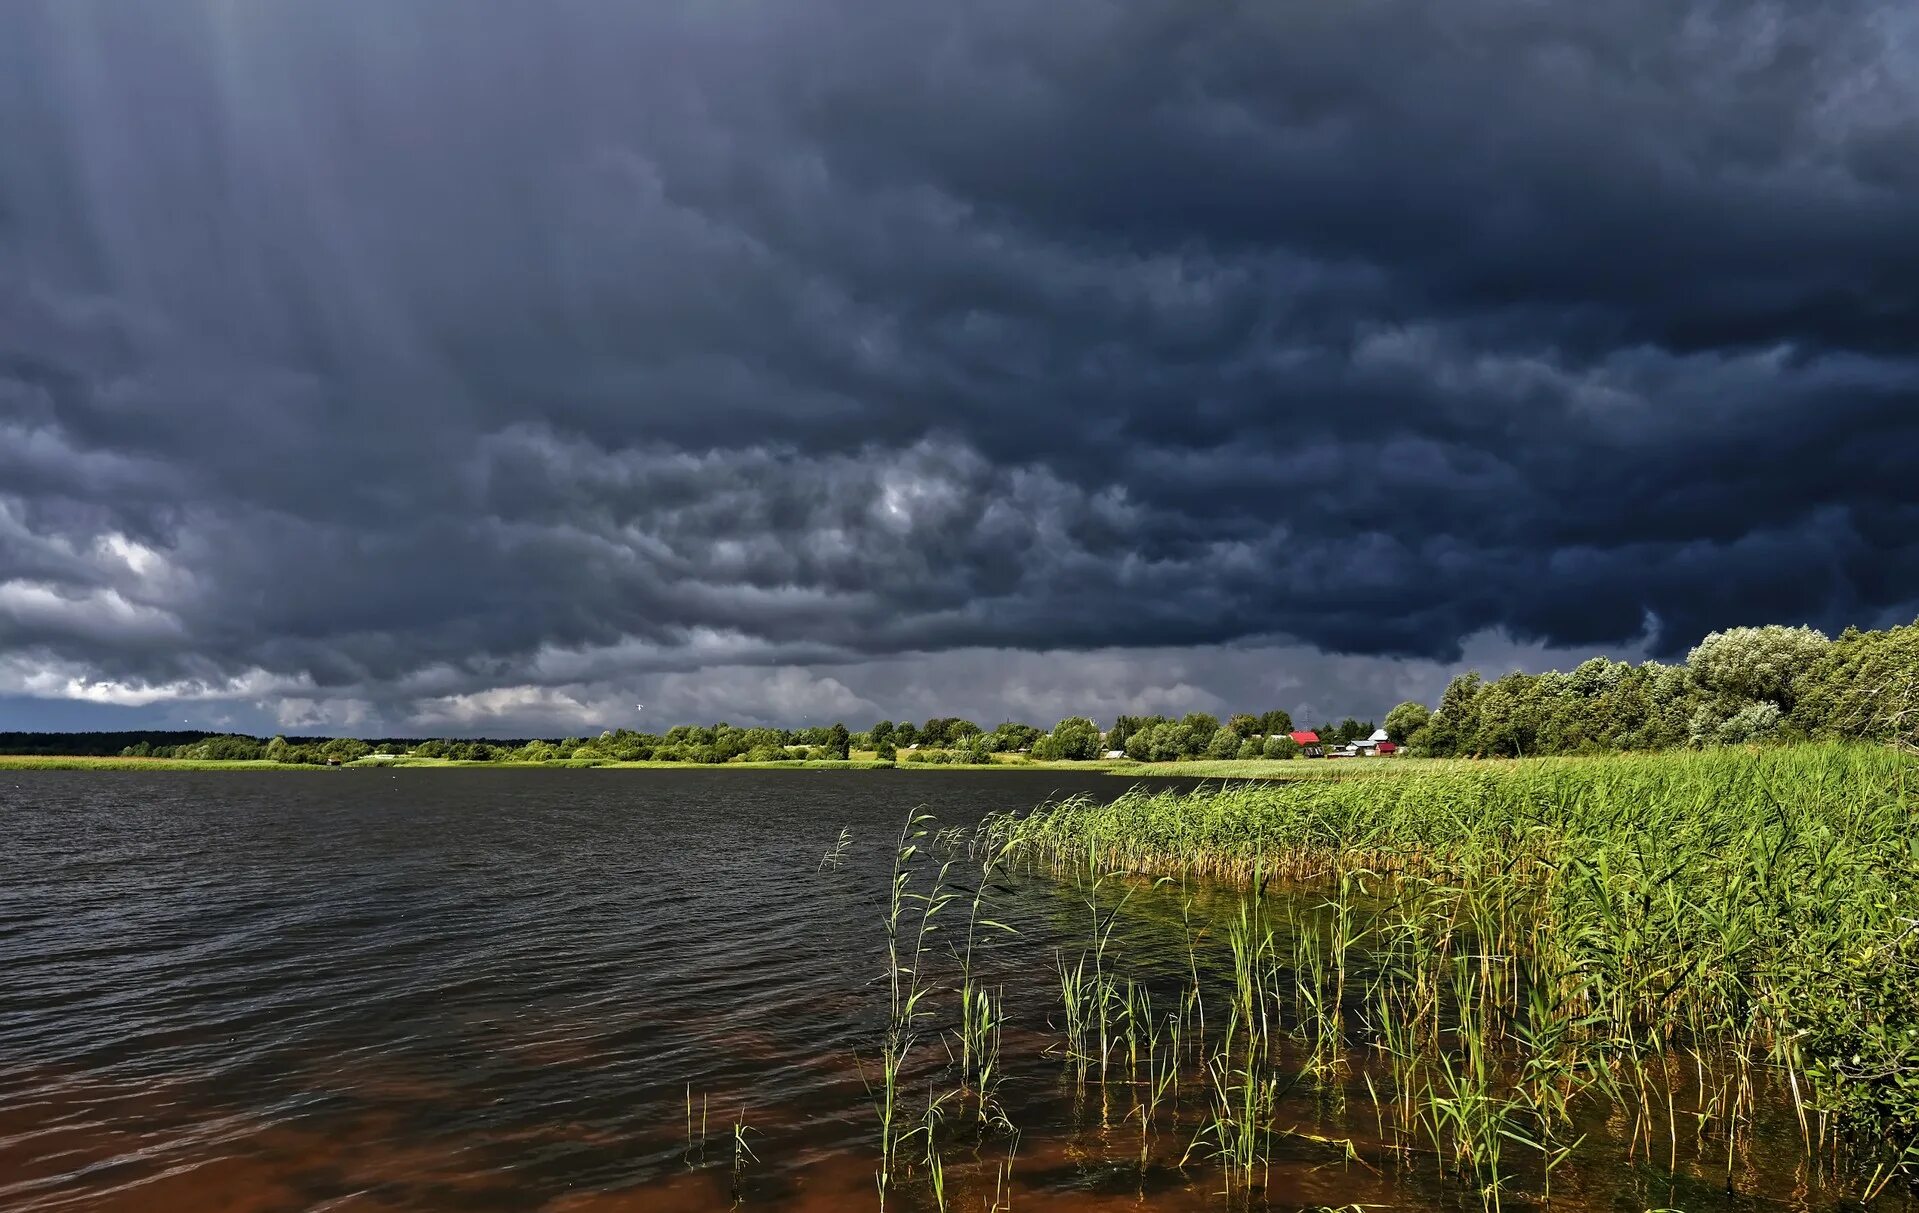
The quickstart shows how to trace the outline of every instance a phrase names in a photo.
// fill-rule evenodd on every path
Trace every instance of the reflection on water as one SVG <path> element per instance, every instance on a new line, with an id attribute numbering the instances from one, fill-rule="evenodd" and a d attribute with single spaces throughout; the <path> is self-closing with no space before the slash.
<path id="1" fill-rule="evenodd" d="M 168 1210 L 694 1210 L 730 1207 L 817 1211 L 875 1207 L 875 1117 L 866 1084 L 885 1008 L 882 914 L 894 838 L 908 809 L 922 805 L 951 825 L 1074 790 L 1116 796 L 1122 781 L 1048 773 L 358 771 L 317 773 L 0 773 L 0 1105 L 0 1208 Z M 1128 1094 L 1078 1086 L 1057 1053 L 1055 948 L 1078 950 L 1085 904 L 1049 879 L 1018 878 L 996 892 L 996 912 L 1019 930 L 990 960 L 1008 1001 L 1001 1100 L 1021 1133 L 1007 1177 L 1008 1140 L 954 1123 L 945 1145 L 949 1207 L 1081 1210 L 1226 1208 L 1216 1170 L 1176 1164 L 1197 1122 L 1162 1120 L 1144 1167 Z M 1252 1203 L 1282 1210 L 1327 1205 L 1478 1208 L 1477 1198 L 1416 1162 L 1383 1161 L 1370 1150 L 1371 1105 L 1302 1092 L 1289 1103 L 1301 1133 L 1277 1144 Z M 1612 1162 L 1555 1176 L 1555 1207 L 1835 1208 L 1790 1138 L 1733 1166 L 1703 1150 L 1622 1165 L 1626 1147 L 1594 1154 Z M 1175 973 L 1186 956 L 1146 889 L 1117 943 Z M 933 1208 L 923 1183 L 895 1187 L 888 1208 Z M 839 870 L 817 870 L 843 824 L 855 840 Z M 1581 1129 L 1623 1143 L 1632 1129 L 1600 1122 Z M 736 1121 L 756 1158 L 733 1168 Z"/>

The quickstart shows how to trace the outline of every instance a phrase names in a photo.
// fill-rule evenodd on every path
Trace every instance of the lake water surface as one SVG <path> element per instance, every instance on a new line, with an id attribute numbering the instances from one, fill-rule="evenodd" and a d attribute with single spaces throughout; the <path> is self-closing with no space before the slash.
<path id="1" fill-rule="evenodd" d="M 316 773 L 0 772 L 0 1210 L 633 1210 L 874 1208 L 877 1128 L 869 1078 L 886 1008 L 883 914 L 898 832 L 915 807 L 959 827 L 1069 791 L 1113 797 L 1129 786 L 1117 778 L 1046 773 L 361 770 Z M 1002 1102 L 1019 1138 L 945 1125 L 948 1207 L 1082 1210 L 1348 1206 L 1479 1208 L 1479 1198 L 1430 1170 L 1365 1157 L 1372 1110 L 1300 1096 L 1298 1138 L 1280 1145 L 1256 1192 L 1228 1199 L 1207 1163 L 1178 1164 L 1194 1125 L 1160 1125 L 1146 1163 L 1124 1098 L 1075 1081 L 1056 1050 L 1057 954 L 1081 947 L 1088 907 L 1072 885 L 1030 874 L 995 881 L 992 911 L 1011 927 L 989 968 L 1007 995 Z M 1725 1163 L 1679 1156 L 1567 1171 L 1555 1179 L 1555 1208 L 1838 1208 L 1793 1139 L 1736 1162 L 1730 1194 Z M 1146 888 L 1123 918 L 1114 946 L 1139 959 L 1143 983 L 1189 962 L 1162 938 L 1166 898 Z M 935 1207 L 919 1175 L 895 1183 L 888 1208 Z M 931 1032 L 914 1076 L 931 1084 L 946 1046 Z M 843 826 L 854 840 L 836 870 L 819 866 Z"/>

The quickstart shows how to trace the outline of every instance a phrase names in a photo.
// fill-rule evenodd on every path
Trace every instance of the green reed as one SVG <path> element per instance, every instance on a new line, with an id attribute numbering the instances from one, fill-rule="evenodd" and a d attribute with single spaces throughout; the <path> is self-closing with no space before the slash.
<path id="1" fill-rule="evenodd" d="M 959 978 L 957 990 L 959 1015 L 960 1075 L 962 1091 L 971 1090 L 982 1121 L 994 1121 L 1011 1128 L 994 1094 L 1000 1077 L 999 1062 L 1004 1000 L 1003 991 L 989 991 L 979 979 L 976 969 L 976 956 L 991 938 L 1018 935 L 1016 929 L 989 915 L 988 893 L 1004 864 L 1005 846 L 978 855 L 980 868 L 971 899 L 963 948 L 957 955 Z"/>
<path id="2" fill-rule="evenodd" d="M 990 1128 L 1003 1133 L 1009 1143 L 1004 1175 L 1007 1182 L 1019 1135 L 998 1099 L 1004 991 L 987 985 L 978 968 L 993 939 L 1018 932 L 992 915 L 988 894 L 1003 871 L 1004 849 L 980 849 L 978 874 L 969 891 L 953 879 L 968 841 L 962 831 L 935 828 L 932 815 L 917 811 L 908 815 L 896 844 L 883 923 L 886 941 L 888 1005 L 874 1075 L 863 1065 L 860 1072 L 874 1103 L 879 1132 L 879 1163 L 875 1176 L 881 1210 L 901 1174 L 920 1168 L 937 1208 L 947 1207 L 947 1173 L 939 1137 L 953 1109 L 972 1107 L 982 1139 Z M 963 938 L 944 949 L 935 945 L 960 905 L 967 907 Z M 913 1104 L 906 1095 L 909 1076 L 929 1074 L 924 1104 Z M 951 1063 L 945 1070 L 930 1069 L 922 1055 L 934 1052 L 928 1042 L 944 1044 Z M 916 1137 L 922 1146 L 917 1163 L 905 1153 Z M 941 1073 L 956 1084 L 941 1088 Z"/>
<path id="3" fill-rule="evenodd" d="M 919 890 L 914 883 L 931 814 L 915 813 L 908 816 L 896 847 L 884 922 L 887 946 L 889 1009 L 879 1055 L 880 1081 L 875 1097 L 880 1133 L 880 1162 L 875 1178 L 882 1210 L 893 1179 L 896 1154 L 916 1130 L 901 1133 L 903 1081 L 936 988 L 926 980 L 927 954 L 941 914 L 956 896 L 946 885 L 951 862 L 941 865 L 927 889 Z"/>
<path id="4" fill-rule="evenodd" d="M 699 1129 L 696 1139 L 694 1128 L 691 1082 L 686 1085 L 685 1112 L 686 1144 L 683 1154 L 683 1161 L 689 1170 L 694 1169 L 696 1148 L 700 1163 L 704 1164 L 708 1119 L 708 1096 L 703 1092 L 700 1104 Z"/>
<path id="5" fill-rule="evenodd" d="M 741 1186 L 747 1162 L 759 1161 L 747 1142 L 746 1135 L 754 1131 L 746 1122 L 746 1112 L 743 1107 L 731 1126 L 732 1153 L 731 1186 L 731 1196 L 736 1205 L 741 1197 Z"/>
<path id="6" fill-rule="evenodd" d="M 1213 1109 L 1198 1142 L 1245 1184 L 1275 1131 L 1271 1103 L 1283 1086 L 1274 1055 L 1289 1010 L 1304 1077 L 1334 1091 L 1360 1043 L 1378 1064 L 1363 1075 L 1379 1125 L 1406 1150 L 1430 1151 L 1495 1205 L 1513 1180 L 1504 1146 L 1521 1146 L 1546 1184 L 1581 1141 L 1569 1131 L 1580 1102 L 1619 1108 L 1632 1151 L 1676 1169 L 1681 1148 L 1723 1150 L 1727 1168 L 1750 1135 L 1761 1091 L 1787 1091 L 1809 1153 L 1834 1164 L 1852 1159 L 1869 1190 L 1919 1166 L 1919 764 L 1896 751 L 1807 745 L 1790 749 L 1450 764 L 1376 778 L 1237 785 L 1195 794 L 1136 790 L 1107 805 L 1076 798 L 986 823 L 980 837 L 1010 860 L 1079 880 L 1092 912 L 1088 944 L 1076 964 L 1058 961 L 1068 1049 L 1083 1082 L 1094 1060 L 1105 1075 L 1114 1016 L 1132 1005 L 1111 957 L 1112 914 L 1097 895 L 1117 874 L 1239 883 L 1251 892 L 1223 925 L 1232 985 L 1223 1038 L 1197 1047 Z M 1271 884 L 1323 894 L 1276 929 L 1261 896 Z M 1192 986 L 1175 1018 L 1190 1038 L 1204 1038 L 1198 944 L 1189 944 Z"/>
<path id="7" fill-rule="evenodd" d="M 850 826 L 843 826 L 833 847 L 826 851 L 819 866 L 818 871 L 835 870 L 840 868 L 853 841 L 853 836 Z"/>

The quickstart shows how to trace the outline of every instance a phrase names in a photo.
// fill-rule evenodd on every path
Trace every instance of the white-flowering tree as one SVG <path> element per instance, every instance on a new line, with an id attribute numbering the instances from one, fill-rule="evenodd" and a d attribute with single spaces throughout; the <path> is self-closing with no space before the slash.
<path id="1" fill-rule="evenodd" d="M 1795 699 L 1795 682 L 1814 667 L 1824 656 L 1831 643 L 1823 633 L 1813 628 L 1770 625 L 1761 627 L 1740 627 L 1710 634 L 1688 653 L 1687 667 L 1699 686 L 1725 699 L 1749 702 L 1769 702 L 1789 711 Z"/>
<path id="2" fill-rule="evenodd" d="M 1738 745 L 1768 740 L 1777 732 L 1784 717 L 1777 705 L 1771 702 L 1756 702 L 1746 706 L 1730 716 L 1723 716 L 1712 706 L 1702 707 L 1694 717 L 1691 730 L 1691 739 L 1695 745 Z"/>

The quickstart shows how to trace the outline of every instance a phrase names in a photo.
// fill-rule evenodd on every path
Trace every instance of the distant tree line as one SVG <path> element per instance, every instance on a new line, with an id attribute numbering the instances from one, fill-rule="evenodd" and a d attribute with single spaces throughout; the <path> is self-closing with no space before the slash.
<path id="1" fill-rule="evenodd" d="M 1835 640 L 1807 627 L 1743 627 L 1710 634 L 1680 664 L 1620 662 L 1597 656 L 1566 672 L 1514 673 L 1490 681 L 1474 670 L 1451 679 L 1435 708 L 1408 700 L 1385 715 L 1384 731 L 1405 753 L 1438 757 L 1515 757 L 1838 738 L 1919 744 L 1919 621 L 1909 626 L 1876 631 L 1848 629 Z M 467 762 L 527 763 L 844 761 L 861 757 L 908 764 L 985 764 L 1011 754 L 1042 761 L 1089 761 L 1116 755 L 1147 763 L 1295 758 L 1301 754 L 1290 713 L 1275 709 L 1256 715 L 1119 716 L 1107 730 L 1084 716 L 1067 717 L 1048 729 L 1009 720 L 989 729 L 959 717 L 936 717 L 919 724 L 883 720 L 857 733 L 843 723 L 799 729 L 687 724 L 656 734 L 623 729 L 561 740 L 270 738 L 188 731 L 96 733 L 0 733 L 0 754 L 97 755 L 318 765 L 343 764 L 381 755 Z M 1372 736 L 1375 723 L 1348 718 L 1310 730 L 1328 747 Z"/>
<path id="2" fill-rule="evenodd" d="M 59 732 L 0 732 L 0 754 L 44 756 L 110 756 L 124 754 L 130 746 L 145 745 L 150 751 L 156 747 L 167 748 L 199 742 L 212 735 L 205 731 L 174 730 L 170 731 Z"/>
<path id="3" fill-rule="evenodd" d="M 989 764 L 1006 755 L 1042 761 L 1091 761 L 1117 752 L 1144 762 L 1296 756 L 1300 749 L 1287 736 L 1293 721 L 1284 710 L 1234 716 L 1222 725 L 1216 717 L 1197 712 L 1181 718 L 1122 716 L 1107 731 L 1087 717 L 1068 717 L 1049 730 L 1009 720 L 988 729 L 960 717 L 934 717 L 920 724 L 883 720 L 857 733 L 843 723 L 798 729 L 735 726 L 724 722 L 711 726 L 681 725 L 657 734 L 619 728 L 589 738 L 492 740 L 488 739 L 372 739 L 277 736 L 270 738 L 188 731 L 0 734 L 0 753 L 44 755 L 97 755 L 204 761 L 264 761 L 297 765 L 338 765 L 385 757 L 493 763 L 671 762 L 697 764 L 868 759 L 909 764 Z M 1322 736 L 1346 740 L 1366 735 L 1373 725 L 1349 719 L 1340 725 L 1321 725 Z"/>
<path id="4" fill-rule="evenodd" d="M 1489 681 L 1474 671 L 1452 678 L 1434 711 L 1415 703 L 1400 704 L 1386 718 L 1386 730 L 1416 753 L 1438 756 L 1517 756 L 1595 753 L 1827 739 L 1849 739 L 1919 745 L 1919 627 L 1915 624 L 1883 630 L 1848 629 L 1835 639 L 1808 627 L 1740 627 L 1710 634 L 1690 651 L 1683 665 L 1648 661 L 1637 665 L 1595 657 L 1566 672 L 1514 673 Z"/>

